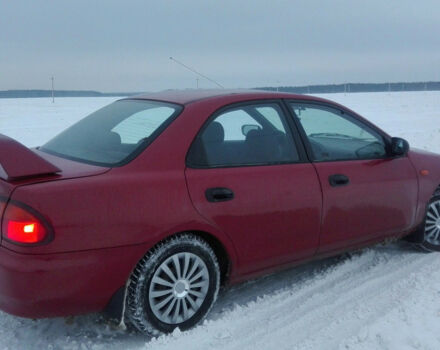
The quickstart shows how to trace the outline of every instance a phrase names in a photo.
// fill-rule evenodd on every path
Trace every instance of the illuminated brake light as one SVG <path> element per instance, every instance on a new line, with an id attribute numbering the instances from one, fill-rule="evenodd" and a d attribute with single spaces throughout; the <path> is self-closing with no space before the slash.
<path id="1" fill-rule="evenodd" d="M 2 234 L 4 238 L 12 243 L 27 244 L 36 244 L 50 241 L 50 227 L 38 213 L 24 205 L 14 202 L 10 202 L 7 206 L 4 212 L 2 230 Z"/>
<path id="2" fill-rule="evenodd" d="M 35 229 L 35 224 L 33 223 L 31 224 L 24 225 L 23 230 L 26 233 L 34 233 Z"/>
<path id="3" fill-rule="evenodd" d="M 21 222 L 9 221 L 7 228 L 7 238 L 14 241 L 22 243 L 37 243 L 43 240 L 45 236 L 45 229 L 41 225 L 37 223 Z"/>

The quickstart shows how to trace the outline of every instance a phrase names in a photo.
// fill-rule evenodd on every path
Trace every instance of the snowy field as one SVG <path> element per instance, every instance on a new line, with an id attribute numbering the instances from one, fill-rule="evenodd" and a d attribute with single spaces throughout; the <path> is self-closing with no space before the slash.
<path id="1" fill-rule="evenodd" d="M 186 350 L 209 349 L 269 350 L 296 349 L 360 349 L 364 350 L 379 349 L 440 349 L 440 255 L 420 253 L 403 242 L 385 246 L 378 246 L 358 253 L 311 263 L 293 269 L 245 283 L 222 291 L 216 304 L 205 322 L 195 329 L 182 333 L 177 331 L 170 335 L 149 339 L 134 332 L 124 332 L 113 328 L 98 314 L 65 319 L 28 320 L 15 317 L 0 312 L 0 349 L 177 349 Z M 334 100 L 351 108 L 375 123 L 392 135 L 406 138 L 412 146 L 440 153 L 440 92 L 394 92 L 388 93 L 330 94 L 320 96 Z M 0 132 L 12 137 L 29 146 L 40 145 L 83 116 L 110 102 L 116 98 L 58 98 L 53 105 L 50 99 L 0 99 Z"/>

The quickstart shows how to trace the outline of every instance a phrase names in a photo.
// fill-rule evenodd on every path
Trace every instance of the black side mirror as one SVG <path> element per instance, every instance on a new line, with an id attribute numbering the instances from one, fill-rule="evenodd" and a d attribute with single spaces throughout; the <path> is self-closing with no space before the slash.
<path id="1" fill-rule="evenodd" d="M 408 142 L 404 139 L 396 137 L 391 138 L 391 154 L 394 156 L 399 156 L 406 155 L 409 150 L 410 147 Z"/>

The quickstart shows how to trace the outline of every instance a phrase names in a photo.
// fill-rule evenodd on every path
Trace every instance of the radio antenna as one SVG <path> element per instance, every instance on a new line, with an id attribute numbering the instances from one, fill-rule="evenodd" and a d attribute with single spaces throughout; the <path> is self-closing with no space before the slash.
<path id="1" fill-rule="evenodd" d="M 182 66 L 188 70 L 196 74 L 213 83 L 223 89 L 224 89 L 224 86 L 223 86 L 214 80 L 204 75 L 190 67 L 172 57 L 169 57 L 169 59 Z"/>

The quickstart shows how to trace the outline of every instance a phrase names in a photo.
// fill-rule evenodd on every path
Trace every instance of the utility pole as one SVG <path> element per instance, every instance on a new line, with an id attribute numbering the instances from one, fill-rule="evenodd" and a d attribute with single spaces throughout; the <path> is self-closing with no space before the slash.
<path id="1" fill-rule="evenodd" d="M 214 80 L 198 72 L 192 68 L 177 60 L 172 57 L 169 57 L 169 59 L 182 66 L 188 70 L 194 73 L 211 82 L 223 89 L 224 89 L 224 86 L 223 86 Z"/>
<path id="2" fill-rule="evenodd" d="M 54 78 L 52 75 L 51 79 L 52 85 L 52 103 L 54 103 Z"/>
<path id="3" fill-rule="evenodd" d="M 196 78 L 196 88 L 199 89 L 199 78 Z"/>

